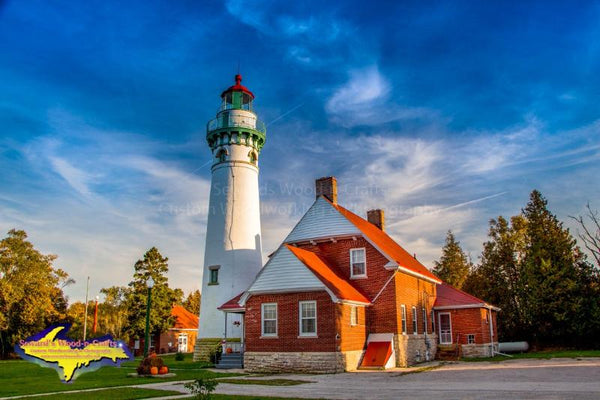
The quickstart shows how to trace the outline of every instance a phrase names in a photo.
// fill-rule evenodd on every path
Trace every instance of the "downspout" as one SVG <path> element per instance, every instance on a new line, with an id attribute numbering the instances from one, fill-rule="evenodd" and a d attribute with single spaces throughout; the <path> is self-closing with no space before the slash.
<path id="1" fill-rule="evenodd" d="M 489 317 L 490 336 L 491 348 L 491 357 L 493 357 L 495 353 L 494 344 L 494 338 L 493 331 L 494 333 L 493 324 L 492 310 L 491 306 L 488 306 L 487 309 L 488 309 Z"/>

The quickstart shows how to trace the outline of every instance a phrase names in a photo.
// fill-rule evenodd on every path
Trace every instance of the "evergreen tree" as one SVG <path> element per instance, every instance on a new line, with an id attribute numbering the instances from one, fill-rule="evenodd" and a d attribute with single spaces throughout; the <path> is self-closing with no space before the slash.
<path id="1" fill-rule="evenodd" d="M 154 284 L 151 293 L 150 334 L 155 334 L 163 332 L 170 328 L 174 322 L 171 316 L 172 305 L 177 303 L 181 293 L 169 288 L 167 275 L 168 269 L 168 258 L 162 256 L 157 248 L 153 247 L 144 254 L 143 259 L 135 262 L 133 279 L 129 284 L 130 289 L 127 300 L 128 318 L 128 333 L 130 337 L 139 338 L 143 337 L 145 332 L 146 306 L 148 289 L 147 285 L 148 279 L 152 277 Z"/>
<path id="2" fill-rule="evenodd" d="M 547 208 L 547 200 L 535 189 L 530 196 L 530 201 L 522 212 L 527 221 L 527 249 L 523 264 L 523 274 L 524 286 L 523 301 L 527 319 L 532 329 L 533 339 L 536 344 L 552 344 L 565 339 L 574 334 L 573 317 L 578 310 L 577 304 L 578 292 L 576 265 L 581 261 L 581 255 L 576 246 L 576 241 L 569 232 Z"/>
<path id="3" fill-rule="evenodd" d="M 50 324 L 58 322 L 65 318 L 67 309 L 67 300 L 62 290 L 63 286 L 73 281 L 68 278 L 68 274 L 60 269 L 53 267 L 56 256 L 40 254 L 27 239 L 27 235 L 23 230 L 12 230 L 8 231 L 8 236 L 0 241 L 0 355 L 4 358 L 11 352 L 16 341 L 26 338 L 44 329 Z"/>
<path id="4" fill-rule="evenodd" d="M 529 330 L 522 308 L 521 296 L 523 291 L 521 273 L 521 261 L 525 255 L 526 238 L 526 220 L 521 216 L 512 217 L 510 222 L 501 216 L 496 220 L 490 220 L 489 241 L 485 242 L 480 264 L 474 268 L 467 281 L 464 290 L 495 305 L 502 309 L 502 318 L 498 328 L 499 337 L 503 340 L 523 340 L 523 337 Z"/>
<path id="5" fill-rule="evenodd" d="M 457 288 L 461 289 L 467 278 L 471 267 L 471 264 L 461 247 L 459 242 L 455 238 L 454 234 L 449 230 L 447 233 L 445 244 L 442 250 L 442 255 L 439 261 L 434 262 L 435 266 L 433 271 L 440 279 Z"/>
<path id="6" fill-rule="evenodd" d="M 185 308 L 192 313 L 199 316 L 201 300 L 201 295 L 199 290 L 195 290 L 195 291 L 189 293 L 186 299 L 182 304 L 184 308 Z"/>
<path id="7" fill-rule="evenodd" d="M 480 263 L 468 278 L 465 289 L 471 293 L 502 308 L 502 317 L 499 326 L 499 336 L 501 340 L 531 340 L 534 346 L 584 346 L 597 345 L 600 337 L 600 275 L 597 269 L 587 262 L 569 231 L 547 208 L 547 202 L 539 191 L 533 190 L 528 203 L 520 215 L 512 218 L 510 224 L 502 217 L 490 222 L 489 241 L 485 243 Z"/>

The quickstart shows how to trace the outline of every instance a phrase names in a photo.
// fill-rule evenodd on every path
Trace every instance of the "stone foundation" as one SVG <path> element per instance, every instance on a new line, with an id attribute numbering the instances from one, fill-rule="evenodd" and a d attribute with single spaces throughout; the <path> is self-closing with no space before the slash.
<path id="1" fill-rule="evenodd" d="M 422 362 L 434 359 L 437 348 L 437 334 L 419 334 L 421 335 L 405 334 L 407 335 L 401 334 L 397 335 L 394 335 L 394 348 L 396 356 L 396 366 L 401 367 L 407 367 Z"/>
<path id="2" fill-rule="evenodd" d="M 194 349 L 193 361 L 198 361 L 211 362 L 211 356 L 216 352 L 219 347 L 221 343 L 222 339 L 218 338 L 204 338 L 202 339 L 197 339 L 195 344 Z"/>
<path id="3" fill-rule="evenodd" d="M 364 350 L 357 350 L 351 351 L 342 352 L 341 355 L 343 359 L 344 367 L 345 371 L 350 371 L 357 370 L 359 366 L 362 359 L 363 353 L 364 355 Z"/>
<path id="4" fill-rule="evenodd" d="M 285 372 L 308 373 L 336 373 L 345 371 L 346 358 L 343 353 L 335 352 L 244 352 L 244 367 L 249 372 L 273 372 L 280 373 Z M 352 360 L 357 356 L 351 355 L 348 359 Z"/>
<path id="5" fill-rule="evenodd" d="M 469 358 L 476 358 L 491 357 L 492 355 L 491 346 L 492 348 L 492 343 L 488 343 L 486 344 L 471 344 L 461 345 L 462 357 Z M 494 347 L 497 352 L 497 343 L 493 343 Z"/>

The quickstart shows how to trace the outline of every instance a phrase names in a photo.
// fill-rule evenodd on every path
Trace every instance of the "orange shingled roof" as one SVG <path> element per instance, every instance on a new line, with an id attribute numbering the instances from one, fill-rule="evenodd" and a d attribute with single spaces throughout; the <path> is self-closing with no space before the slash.
<path id="1" fill-rule="evenodd" d="M 171 315 L 175 317 L 175 322 L 173 328 L 180 329 L 198 329 L 199 320 L 198 316 L 192 313 L 187 310 L 182 306 L 178 305 L 174 305 L 171 311 Z"/>
<path id="2" fill-rule="evenodd" d="M 460 290 L 442 281 L 442 284 L 438 284 L 436 292 L 437 292 L 436 300 L 434 306 L 435 307 L 461 306 L 487 304 L 485 301 Z"/>
<path id="3" fill-rule="evenodd" d="M 315 253 L 307 250 L 291 246 L 286 244 L 286 247 L 316 275 L 318 279 L 322 281 L 334 294 L 338 298 L 342 300 L 354 301 L 362 303 L 370 303 L 369 299 L 347 281 L 338 275 Z"/>
<path id="4" fill-rule="evenodd" d="M 383 231 L 369 222 L 341 206 L 326 199 L 345 217 L 361 231 L 371 242 L 375 244 L 377 248 L 395 260 L 400 266 L 419 274 L 428 277 L 438 282 L 442 282 L 422 264 L 398 244 L 388 235 Z"/>

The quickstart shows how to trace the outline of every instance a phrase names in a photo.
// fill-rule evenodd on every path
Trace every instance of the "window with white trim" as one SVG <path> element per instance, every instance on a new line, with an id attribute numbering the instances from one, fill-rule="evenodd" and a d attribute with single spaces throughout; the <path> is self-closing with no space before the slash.
<path id="1" fill-rule="evenodd" d="M 435 333 L 435 321 L 434 312 L 432 309 L 431 314 L 431 329 L 432 333 Z"/>
<path id="2" fill-rule="evenodd" d="M 470 344 L 475 344 L 475 334 L 468 334 L 467 337 L 467 343 Z"/>
<path id="3" fill-rule="evenodd" d="M 422 308 L 422 316 L 423 322 L 422 320 L 423 329 L 423 333 L 427 333 L 427 313 L 426 308 Z"/>
<path id="4" fill-rule="evenodd" d="M 417 309 L 416 307 L 412 307 L 412 318 L 413 334 L 418 334 L 418 330 Z"/>
<path id="5" fill-rule="evenodd" d="M 261 306 L 261 336 L 277 336 L 277 303 L 263 303 Z"/>
<path id="6" fill-rule="evenodd" d="M 358 307 L 353 305 L 352 307 L 351 305 L 350 316 L 350 325 L 353 326 L 359 325 L 358 324 Z"/>
<path id="7" fill-rule="evenodd" d="M 352 278 L 357 277 L 366 277 L 366 263 L 365 248 L 350 249 L 350 275 Z"/>
<path id="8" fill-rule="evenodd" d="M 406 307 L 403 303 L 401 306 L 401 319 L 402 327 L 401 325 L 402 331 L 402 333 L 405 334 L 407 333 L 407 322 L 406 317 L 407 319 L 406 311 Z"/>
<path id="9" fill-rule="evenodd" d="M 317 336 L 317 305 L 316 301 L 300 301 L 299 304 L 299 322 L 300 336 Z"/>

